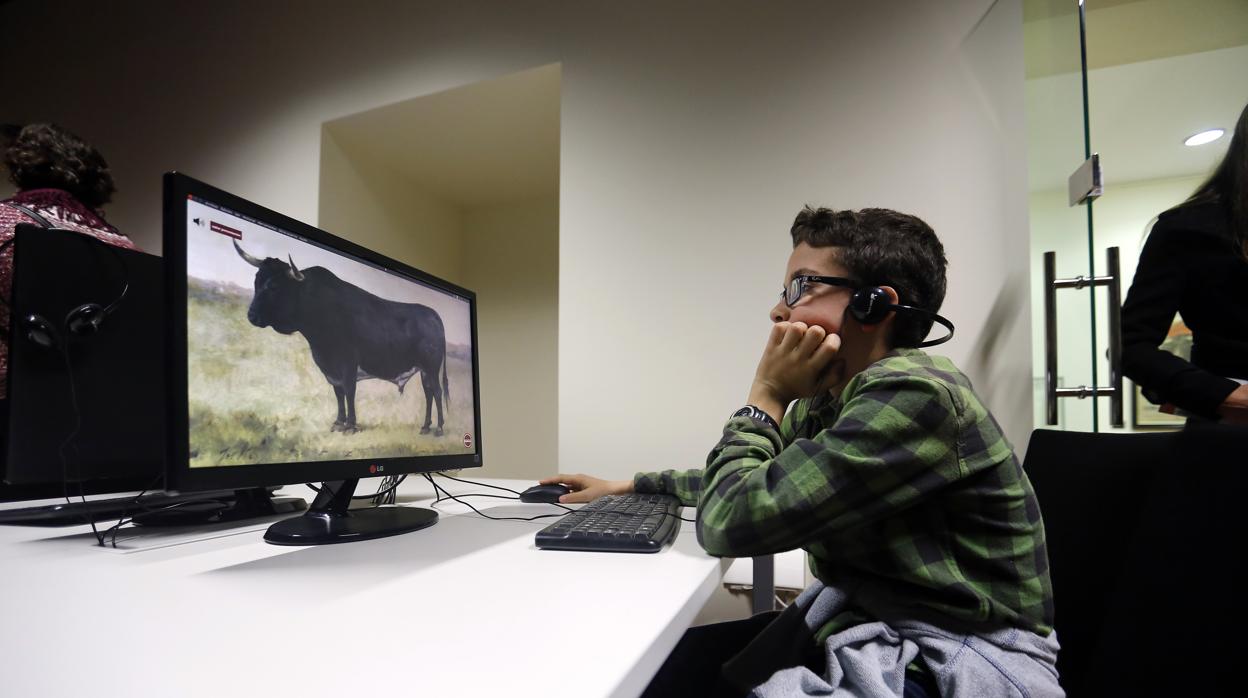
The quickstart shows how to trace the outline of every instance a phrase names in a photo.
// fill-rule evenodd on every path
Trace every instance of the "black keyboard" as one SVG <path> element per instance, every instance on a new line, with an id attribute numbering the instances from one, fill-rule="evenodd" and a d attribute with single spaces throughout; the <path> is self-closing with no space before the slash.
<path id="1" fill-rule="evenodd" d="M 535 541 L 538 548 L 608 552 L 657 552 L 673 539 L 679 531 L 681 506 L 678 499 L 670 495 L 634 494 L 624 495 L 605 495 L 566 515 L 537 533 Z"/>

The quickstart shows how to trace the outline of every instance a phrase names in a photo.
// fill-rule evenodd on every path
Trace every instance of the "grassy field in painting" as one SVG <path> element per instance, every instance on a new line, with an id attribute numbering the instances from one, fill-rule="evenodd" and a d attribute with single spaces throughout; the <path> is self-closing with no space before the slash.
<path id="1" fill-rule="evenodd" d="M 393 383 L 372 378 L 358 383 L 356 399 L 358 433 L 330 432 L 338 410 L 333 391 L 312 359 L 308 344 L 301 334 L 282 335 L 269 328 L 253 327 L 245 315 L 252 295 L 251 289 L 190 279 L 188 291 L 188 372 L 191 467 L 419 455 L 472 453 L 463 444 L 464 435 L 474 433 L 470 355 L 466 346 L 449 345 L 447 363 L 450 397 L 443 437 L 418 432 L 425 417 L 425 397 L 419 374 L 411 378 L 401 395 Z M 438 424 L 435 402 L 432 426 Z"/>

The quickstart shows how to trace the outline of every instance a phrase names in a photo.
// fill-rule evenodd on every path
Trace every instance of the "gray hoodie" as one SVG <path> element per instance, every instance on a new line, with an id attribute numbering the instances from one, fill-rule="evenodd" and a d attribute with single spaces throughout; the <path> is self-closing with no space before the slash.
<path id="1" fill-rule="evenodd" d="M 850 627 L 829 637 L 825 645 L 827 668 L 822 677 L 801 663 L 811 638 L 824 623 L 846 608 L 850 593 L 815 581 L 744 650 L 725 666 L 724 677 L 739 687 L 753 687 L 749 695 L 764 698 L 796 696 L 902 696 L 906 667 L 916 659 L 928 669 L 943 698 L 991 696 L 995 697 L 1057 698 L 1063 696 L 1055 664 L 1058 647 L 1055 632 L 1043 638 L 1029 631 L 1012 628 L 970 632 L 961 629 L 951 630 L 949 621 L 920 610 L 891 608 L 887 603 L 854 595 L 855 604 L 870 611 L 874 617 L 890 619 Z"/>

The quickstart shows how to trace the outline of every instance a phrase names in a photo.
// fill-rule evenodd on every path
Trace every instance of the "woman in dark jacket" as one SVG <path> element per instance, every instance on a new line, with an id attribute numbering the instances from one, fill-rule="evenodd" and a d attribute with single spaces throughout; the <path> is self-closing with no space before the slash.
<path id="1" fill-rule="evenodd" d="M 1141 386 L 1146 397 L 1157 404 L 1168 403 L 1192 415 L 1211 420 L 1248 424 L 1248 365 L 1248 106 L 1239 117 L 1227 154 L 1211 176 L 1184 203 L 1161 214 L 1148 237 L 1122 311 L 1123 373 Z M 1193 344 L 1190 362 L 1160 349 L 1177 311 L 1193 333 Z"/>

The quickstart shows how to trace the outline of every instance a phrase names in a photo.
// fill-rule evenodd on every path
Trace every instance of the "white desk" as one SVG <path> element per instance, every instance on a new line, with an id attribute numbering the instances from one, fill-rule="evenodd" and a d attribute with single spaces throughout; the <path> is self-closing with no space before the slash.
<path id="1" fill-rule="evenodd" d="M 316 547 L 284 547 L 265 544 L 256 525 L 244 533 L 130 553 L 99 549 L 82 526 L 58 529 L 0 526 L 0 696 L 126 696 L 340 696 L 356 694 L 444 696 L 633 696 L 639 694 L 719 582 L 727 562 L 707 556 L 696 543 L 692 524 L 684 523 L 675 545 L 654 555 L 541 551 L 533 546 L 533 534 L 552 519 L 530 522 L 485 520 L 456 503 L 442 503 L 440 521 L 431 528 L 385 539 Z M 475 497 L 472 504 L 494 516 L 531 516 L 554 507 Z M 410 477 L 400 491 L 399 503 L 429 504 L 431 487 L 421 478 Z M 491 491 L 440 479 L 454 493 Z M 481 480 L 522 489 L 529 481 Z M 282 494 L 303 494 L 297 486 Z"/>

